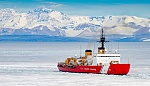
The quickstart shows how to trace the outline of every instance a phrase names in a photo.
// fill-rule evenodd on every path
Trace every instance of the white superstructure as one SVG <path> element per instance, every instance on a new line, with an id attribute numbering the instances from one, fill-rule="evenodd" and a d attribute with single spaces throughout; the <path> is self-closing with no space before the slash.
<path id="1" fill-rule="evenodd" d="M 115 64 L 120 63 L 120 54 L 95 54 L 97 55 L 93 56 L 93 61 L 92 65 L 105 65 L 113 63 L 113 64 L 117 63 Z"/>

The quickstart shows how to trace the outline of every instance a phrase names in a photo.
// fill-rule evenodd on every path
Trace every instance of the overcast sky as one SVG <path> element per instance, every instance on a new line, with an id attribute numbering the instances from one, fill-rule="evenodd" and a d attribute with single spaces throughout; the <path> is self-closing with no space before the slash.
<path id="1" fill-rule="evenodd" d="M 150 0 L 0 0 L 0 9 L 9 8 L 11 8 L 16 10 L 19 12 L 27 12 L 36 8 L 44 7 L 48 8 L 65 13 L 65 14 L 72 15 L 89 16 L 100 16 L 113 15 L 118 16 L 127 15 L 132 16 L 145 17 L 149 17 L 150 19 Z"/>

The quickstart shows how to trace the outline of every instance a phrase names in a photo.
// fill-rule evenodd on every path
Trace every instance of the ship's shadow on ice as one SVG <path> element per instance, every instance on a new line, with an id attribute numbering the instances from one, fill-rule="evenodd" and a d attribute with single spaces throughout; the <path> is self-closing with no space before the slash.
<path id="1" fill-rule="evenodd" d="M 65 74 L 74 74 L 81 75 L 79 74 L 86 75 L 90 75 L 103 76 L 131 76 L 129 75 L 120 75 L 108 74 L 103 74 L 91 73 L 82 73 L 70 72 L 65 72 L 57 70 L 54 70 L 50 72 L 54 72 L 62 74 L 62 73 Z"/>

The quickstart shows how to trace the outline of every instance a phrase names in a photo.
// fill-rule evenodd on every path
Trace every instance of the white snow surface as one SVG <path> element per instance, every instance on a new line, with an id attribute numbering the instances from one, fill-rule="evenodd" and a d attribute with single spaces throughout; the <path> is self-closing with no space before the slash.
<path id="1" fill-rule="evenodd" d="M 84 50 L 85 50 L 87 46 L 89 49 L 93 49 L 93 45 L 98 46 L 98 43 L 97 45 L 89 43 L 69 43 L 65 42 L 67 43 L 0 43 L 0 86 L 79 86 L 77 85 L 86 86 L 113 86 L 111 85 L 118 86 L 149 86 L 150 82 L 150 68 L 149 61 L 150 63 L 149 56 L 150 48 L 146 46 L 150 46 L 149 42 L 143 42 L 135 43 L 137 42 L 125 43 L 119 43 L 120 50 L 119 51 L 121 54 L 121 63 L 128 63 L 128 61 L 131 65 L 130 71 L 128 75 L 112 75 L 98 74 L 76 73 L 60 72 L 57 68 L 57 63 L 60 61 L 65 61 L 66 58 L 74 56 L 75 54 L 79 54 L 76 56 L 79 56 L 80 50 L 80 45 L 81 47 L 81 55 L 84 55 Z M 111 45 L 113 47 L 113 51 L 117 49 L 118 43 L 114 43 L 108 44 L 106 42 L 107 50 L 110 51 L 108 47 L 109 46 Z M 145 52 L 143 53 L 140 52 Z"/>
<path id="2" fill-rule="evenodd" d="M 144 75 L 134 75 L 130 74 L 126 76 L 114 75 L 93 74 L 80 73 L 76 73 L 60 72 L 58 70 L 55 63 L 17 63 L 12 63 L 10 64 L 12 65 L 4 65 L 5 64 L 9 64 L 7 63 L 1 63 L 0 70 L 0 86 L 39 86 L 75 86 L 79 85 L 84 86 L 109 86 L 113 85 L 118 86 L 148 86 L 150 83 L 150 79 L 149 79 L 146 77 L 141 77 Z M 13 66 L 12 64 L 16 64 L 14 65 Z M 31 66 L 32 65 L 34 66 Z"/>

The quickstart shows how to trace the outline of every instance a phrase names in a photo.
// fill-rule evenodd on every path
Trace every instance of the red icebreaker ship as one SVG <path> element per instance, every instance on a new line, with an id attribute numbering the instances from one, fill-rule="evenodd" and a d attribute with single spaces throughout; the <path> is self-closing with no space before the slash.
<path id="1" fill-rule="evenodd" d="M 114 53 L 106 52 L 105 50 L 104 43 L 108 41 L 105 41 L 105 38 L 103 33 L 103 29 L 102 28 L 102 32 L 101 36 L 100 41 L 97 42 L 101 43 L 101 47 L 98 47 L 98 53 L 94 55 L 92 55 L 92 50 L 85 50 L 85 55 L 84 57 L 76 58 L 74 57 L 68 58 L 64 61 L 66 62 L 58 62 L 57 68 L 58 66 L 59 71 L 66 72 L 83 73 L 88 73 L 105 74 L 122 75 L 124 75 L 128 74 L 130 68 L 130 64 L 126 64 L 120 63 L 120 54 L 116 52 Z"/>

